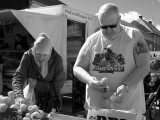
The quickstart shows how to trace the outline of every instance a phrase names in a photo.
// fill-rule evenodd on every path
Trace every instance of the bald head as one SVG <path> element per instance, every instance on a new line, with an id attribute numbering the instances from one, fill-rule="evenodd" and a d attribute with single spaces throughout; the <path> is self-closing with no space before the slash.
<path id="1" fill-rule="evenodd" d="M 115 4 L 111 3 L 107 3 L 100 7 L 99 11 L 97 15 L 98 15 L 99 22 L 102 33 L 104 37 L 111 40 L 115 38 L 116 38 L 117 34 L 121 32 L 122 28 L 120 24 L 120 21 L 121 17 L 120 17 L 118 8 Z"/>
<path id="2" fill-rule="evenodd" d="M 118 16 L 119 15 L 119 11 L 117 6 L 115 4 L 111 3 L 107 3 L 107 4 L 102 5 L 99 10 L 98 14 L 98 18 L 99 20 L 103 17 L 109 17 L 109 16 L 114 14 Z"/>

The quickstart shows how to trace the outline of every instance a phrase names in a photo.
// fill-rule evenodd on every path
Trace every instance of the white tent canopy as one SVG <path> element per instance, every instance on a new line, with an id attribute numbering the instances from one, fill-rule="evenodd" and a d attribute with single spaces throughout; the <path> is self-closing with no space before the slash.
<path id="1" fill-rule="evenodd" d="M 43 14 L 31 12 L 15 10 L 10 10 L 13 14 L 19 21 L 27 30 L 32 36 L 36 39 L 39 34 L 42 33 L 46 33 L 50 39 L 53 46 L 58 53 L 62 56 L 64 65 L 65 67 L 67 63 L 66 56 L 66 50 L 67 28 L 67 24 L 65 15 L 53 15 Z M 66 67 L 65 70 L 66 72 Z"/>

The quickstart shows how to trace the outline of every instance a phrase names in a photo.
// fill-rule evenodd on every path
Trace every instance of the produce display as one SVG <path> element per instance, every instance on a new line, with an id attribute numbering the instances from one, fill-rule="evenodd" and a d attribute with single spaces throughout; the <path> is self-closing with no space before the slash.
<path id="1" fill-rule="evenodd" d="M 37 105 L 29 105 L 27 102 L 19 104 L 15 104 L 15 93 L 13 91 L 9 91 L 7 96 L 0 95 L 0 118 L 3 119 L 7 118 L 8 119 L 5 115 L 8 111 L 9 115 L 11 113 L 15 113 L 14 119 L 21 120 L 45 120 L 49 119 L 47 117 L 47 113 L 45 113 L 42 109 L 41 111 Z M 3 116 L 6 118 L 1 118 Z M 10 119 L 12 119 L 11 117 Z M 15 118 L 16 117 L 18 118 Z"/>

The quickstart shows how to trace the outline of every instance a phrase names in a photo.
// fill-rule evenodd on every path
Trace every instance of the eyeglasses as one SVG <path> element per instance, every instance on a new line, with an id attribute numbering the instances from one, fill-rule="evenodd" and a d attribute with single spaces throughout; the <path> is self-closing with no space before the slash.
<path id="1" fill-rule="evenodd" d="M 101 29 L 114 28 L 116 28 L 118 24 L 118 22 L 117 20 L 117 24 L 113 25 L 108 25 L 100 26 Z"/>

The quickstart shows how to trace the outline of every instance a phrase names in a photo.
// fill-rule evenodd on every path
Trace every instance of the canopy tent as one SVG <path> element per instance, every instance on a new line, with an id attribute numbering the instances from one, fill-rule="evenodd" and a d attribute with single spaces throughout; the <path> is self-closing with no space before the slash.
<path id="1" fill-rule="evenodd" d="M 42 33 L 46 33 L 50 39 L 53 46 L 56 51 L 62 56 L 63 60 L 64 68 L 66 72 L 67 60 L 67 55 L 66 51 L 67 43 L 67 22 L 66 15 L 62 14 L 56 15 L 52 15 L 41 13 L 31 12 L 23 10 L 14 10 L 10 9 L 8 10 L 2 10 L 0 13 L 0 24 L 3 25 L 10 24 L 15 22 L 16 23 L 17 21 L 21 23 L 26 30 L 31 34 L 34 39 L 36 39 L 39 34 Z"/>
<path id="2" fill-rule="evenodd" d="M 32 12 L 22 11 L 14 10 L 10 10 L 13 14 L 19 21 L 27 30 L 36 40 L 36 37 L 41 33 L 46 33 L 49 37 L 53 46 L 58 53 L 62 56 L 63 60 L 64 66 L 66 66 L 66 61 L 67 63 L 66 56 L 66 49 L 67 29 L 67 24 L 65 15 L 52 15 L 36 13 Z M 66 71 L 66 68 L 65 69 Z"/>

